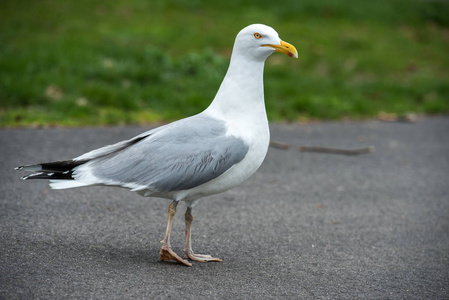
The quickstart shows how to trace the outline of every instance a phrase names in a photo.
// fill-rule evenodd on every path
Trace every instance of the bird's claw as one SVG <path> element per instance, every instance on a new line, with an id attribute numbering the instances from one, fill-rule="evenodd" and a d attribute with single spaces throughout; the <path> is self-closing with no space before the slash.
<path id="1" fill-rule="evenodd" d="M 202 262 L 210 262 L 214 261 L 217 262 L 221 262 L 224 260 L 219 258 L 213 257 L 211 255 L 197 254 L 193 253 L 193 251 L 185 251 L 185 258 L 187 258 L 193 261 Z"/>
<path id="2" fill-rule="evenodd" d="M 175 261 L 179 263 L 183 264 L 190 267 L 193 265 L 187 261 L 183 259 L 174 252 L 171 248 L 163 245 L 160 251 L 160 259 L 163 261 L 170 260 Z"/>

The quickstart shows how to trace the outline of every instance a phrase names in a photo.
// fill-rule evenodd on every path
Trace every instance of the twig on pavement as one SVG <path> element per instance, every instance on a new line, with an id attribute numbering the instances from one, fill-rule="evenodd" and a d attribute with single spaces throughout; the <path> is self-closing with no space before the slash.
<path id="1" fill-rule="evenodd" d="M 331 154 L 352 155 L 357 155 L 362 154 L 371 153 L 375 151 L 375 147 L 373 146 L 366 147 L 362 148 L 352 149 L 328 148 L 329 147 L 308 146 L 300 146 L 299 145 L 298 150 L 302 152 L 306 152 L 327 153 Z"/>
<path id="2" fill-rule="evenodd" d="M 274 141 L 270 141 L 270 145 L 271 147 L 283 150 L 287 150 L 290 149 L 290 144 L 285 143 L 281 142 Z"/>

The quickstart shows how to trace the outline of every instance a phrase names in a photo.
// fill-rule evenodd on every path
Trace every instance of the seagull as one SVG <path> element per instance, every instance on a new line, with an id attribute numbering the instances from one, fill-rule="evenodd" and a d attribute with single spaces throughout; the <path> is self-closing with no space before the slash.
<path id="1" fill-rule="evenodd" d="M 191 239 L 191 230 L 193 219 L 192 210 L 200 198 L 228 190 L 238 185 L 250 177 L 261 165 L 269 148 L 270 135 L 264 100 L 263 73 L 265 60 L 274 52 L 279 52 L 298 59 L 298 53 L 294 46 L 281 40 L 277 32 L 271 27 L 260 24 L 253 24 L 242 29 L 236 37 L 228 70 L 212 103 L 200 113 L 148 131 L 128 140 L 123 141 L 91 151 L 70 160 L 50 162 L 17 167 L 16 170 L 38 172 L 21 178 L 24 180 L 33 179 L 47 179 L 52 189 L 64 189 L 100 185 L 123 187 L 146 197 L 158 197 L 172 200 L 168 210 L 168 219 L 165 237 L 161 242 L 160 259 L 164 261 L 174 261 L 192 267 L 191 261 L 203 262 L 222 261 L 222 259 L 208 255 L 193 253 Z M 171 249 L 170 235 L 177 206 L 180 201 L 186 202 L 185 223 L 185 238 L 184 259 Z"/>

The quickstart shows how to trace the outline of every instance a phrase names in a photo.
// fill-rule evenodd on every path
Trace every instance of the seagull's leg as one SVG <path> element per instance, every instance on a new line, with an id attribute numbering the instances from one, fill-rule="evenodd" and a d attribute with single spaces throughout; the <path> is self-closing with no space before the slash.
<path id="1" fill-rule="evenodd" d="M 192 208 L 188 206 L 185 214 L 186 232 L 186 243 L 184 251 L 185 253 L 185 258 L 188 258 L 194 261 L 203 262 L 215 261 L 219 262 L 223 261 L 222 259 L 213 257 L 209 255 L 195 254 L 194 253 L 192 249 L 191 242 L 191 229 L 192 223 L 194 218 L 191 212 Z"/>
<path id="2" fill-rule="evenodd" d="M 174 260 L 178 262 L 188 266 L 192 266 L 192 264 L 178 256 L 171 248 L 170 241 L 171 227 L 172 229 L 173 220 L 176 210 L 178 203 L 177 201 L 173 201 L 170 205 L 168 211 L 168 220 L 166 232 L 165 237 L 161 242 L 163 244 L 160 251 L 160 259 L 164 261 L 167 260 Z"/>

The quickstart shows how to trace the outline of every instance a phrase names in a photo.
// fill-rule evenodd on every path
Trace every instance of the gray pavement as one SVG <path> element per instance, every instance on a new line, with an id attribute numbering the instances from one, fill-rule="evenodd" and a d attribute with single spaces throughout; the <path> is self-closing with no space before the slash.
<path id="1" fill-rule="evenodd" d="M 272 139 L 293 145 L 289 151 L 271 148 L 262 167 L 251 179 L 231 191 L 203 199 L 194 210 L 193 246 L 196 252 L 217 255 L 225 260 L 221 263 L 197 263 L 191 268 L 176 264 L 159 262 L 158 252 L 165 229 L 168 200 L 141 197 L 124 189 L 101 187 L 54 191 L 43 181 L 20 181 L 22 173 L 13 170 L 16 165 L 71 158 L 94 148 L 133 136 L 149 128 L 126 127 L 71 129 L 0 129 L 0 299 L 332 299 L 449 299 L 449 116 L 420 119 L 415 123 L 385 123 L 376 121 L 301 125 L 272 124 Z M 297 152 L 298 145 L 353 148 L 371 145 L 376 147 L 376 153 L 354 156 Z M 175 221 L 172 244 L 175 251 L 181 254 L 184 242 L 184 205 L 180 204 Z"/>

